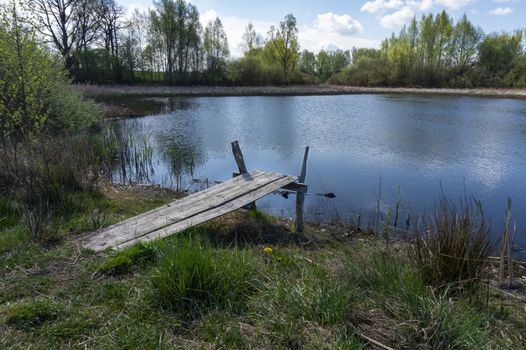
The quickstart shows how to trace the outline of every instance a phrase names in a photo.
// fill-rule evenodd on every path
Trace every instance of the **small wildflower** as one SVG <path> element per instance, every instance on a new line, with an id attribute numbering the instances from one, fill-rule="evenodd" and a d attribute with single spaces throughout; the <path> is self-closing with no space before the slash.
<path id="1" fill-rule="evenodd" d="M 269 254 L 273 252 L 273 249 L 269 247 L 265 247 L 263 250 L 265 254 L 266 253 Z"/>

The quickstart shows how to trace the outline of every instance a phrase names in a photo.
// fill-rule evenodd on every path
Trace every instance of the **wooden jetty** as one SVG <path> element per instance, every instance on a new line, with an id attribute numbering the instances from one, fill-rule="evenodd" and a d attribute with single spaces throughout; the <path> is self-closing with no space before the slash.
<path id="1" fill-rule="evenodd" d="M 303 231 L 303 211 L 305 194 L 307 190 L 305 183 L 306 169 L 309 147 L 306 147 L 301 170 L 299 177 L 272 172 L 257 170 L 248 172 L 238 142 L 234 140 L 231 147 L 239 170 L 231 180 L 213 186 L 161 207 L 126 220 L 98 231 L 81 240 L 81 246 L 86 249 L 101 251 L 109 248 L 116 249 L 121 249 L 139 242 L 145 242 L 169 236 L 178 232 L 221 216 L 243 207 L 255 207 L 255 201 L 271 193 L 281 189 L 296 192 L 296 231 L 299 233 Z"/>

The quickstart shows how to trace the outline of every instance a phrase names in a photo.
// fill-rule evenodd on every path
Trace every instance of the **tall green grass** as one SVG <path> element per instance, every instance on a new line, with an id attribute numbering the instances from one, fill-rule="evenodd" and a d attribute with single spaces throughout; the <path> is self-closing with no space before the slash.
<path id="1" fill-rule="evenodd" d="M 255 291 L 261 277 L 257 268 L 261 261 L 250 252 L 245 250 L 229 249 L 214 249 L 207 243 L 198 238 L 190 236 L 189 238 L 182 238 L 162 245 L 158 264 L 150 278 L 153 301 L 180 314 L 186 318 L 196 318 L 211 309 L 226 309 L 236 311 L 244 309 L 248 299 Z"/>
<path id="2" fill-rule="evenodd" d="M 449 289 L 467 287 L 474 285 L 482 278 L 490 255 L 493 249 L 490 243 L 490 229 L 479 203 L 470 198 L 463 198 L 459 205 L 455 205 L 444 196 L 441 196 L 431 222 L 422 232 L 418 232 L 411 251 L 411 255 L 425 282 L 436 287 L 444 287 Z"/>
<path id="3" fill-rule="evenodd" d="M 450 298 L 447 291 L 440 291 L 426 285 L 425 281 L 418 268 L 401 258 L 374 253 L 360 261 L 352 259 L 349 265 L 350 277 L 361 293 L 357 296 L 370 308 L 379 308 L 393 323 L 402 325 L 396 329 L 400 343 L 403 347 L 414 348 L 424 344 L 433 349 L 460 349 L 483 348 L 492 343 L 489 315 L 484 310 L 479 310 L 473 305 L 456 301 Z M 379 318 L 374 322 L 381 322 Z"/>

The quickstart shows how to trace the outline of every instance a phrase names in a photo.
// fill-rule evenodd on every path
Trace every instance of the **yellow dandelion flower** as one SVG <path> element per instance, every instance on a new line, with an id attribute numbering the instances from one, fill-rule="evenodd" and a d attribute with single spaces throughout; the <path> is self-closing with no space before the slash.
<path id="1" fill-rule="evenodd" d="M 269 247 L 266 247 L 263 249 L 264 253 L 268 253 L 269 254 L 273 252 L 273 249 Z"/>

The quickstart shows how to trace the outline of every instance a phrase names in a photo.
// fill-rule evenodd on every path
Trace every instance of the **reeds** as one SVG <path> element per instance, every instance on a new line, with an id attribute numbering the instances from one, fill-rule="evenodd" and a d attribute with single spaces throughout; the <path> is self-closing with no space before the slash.
<path id="1" fill-rule="evenodd" d="M 458 287 L 469 286 L 481 279 L 493 248 L 490 242 L 490 229 L 480 208 L 475 205 L 473 199 L 466 197 L 462 198 L 458 207 L 451 203 L 445 196 L 441 195 L 433 218 L 429 224 L 422 229 L 416 228 L 417 232 L 411 252 L 415 267 L 419 270 L 425 282 L 436 287 L 450 287 L 454 285 Z"/>

